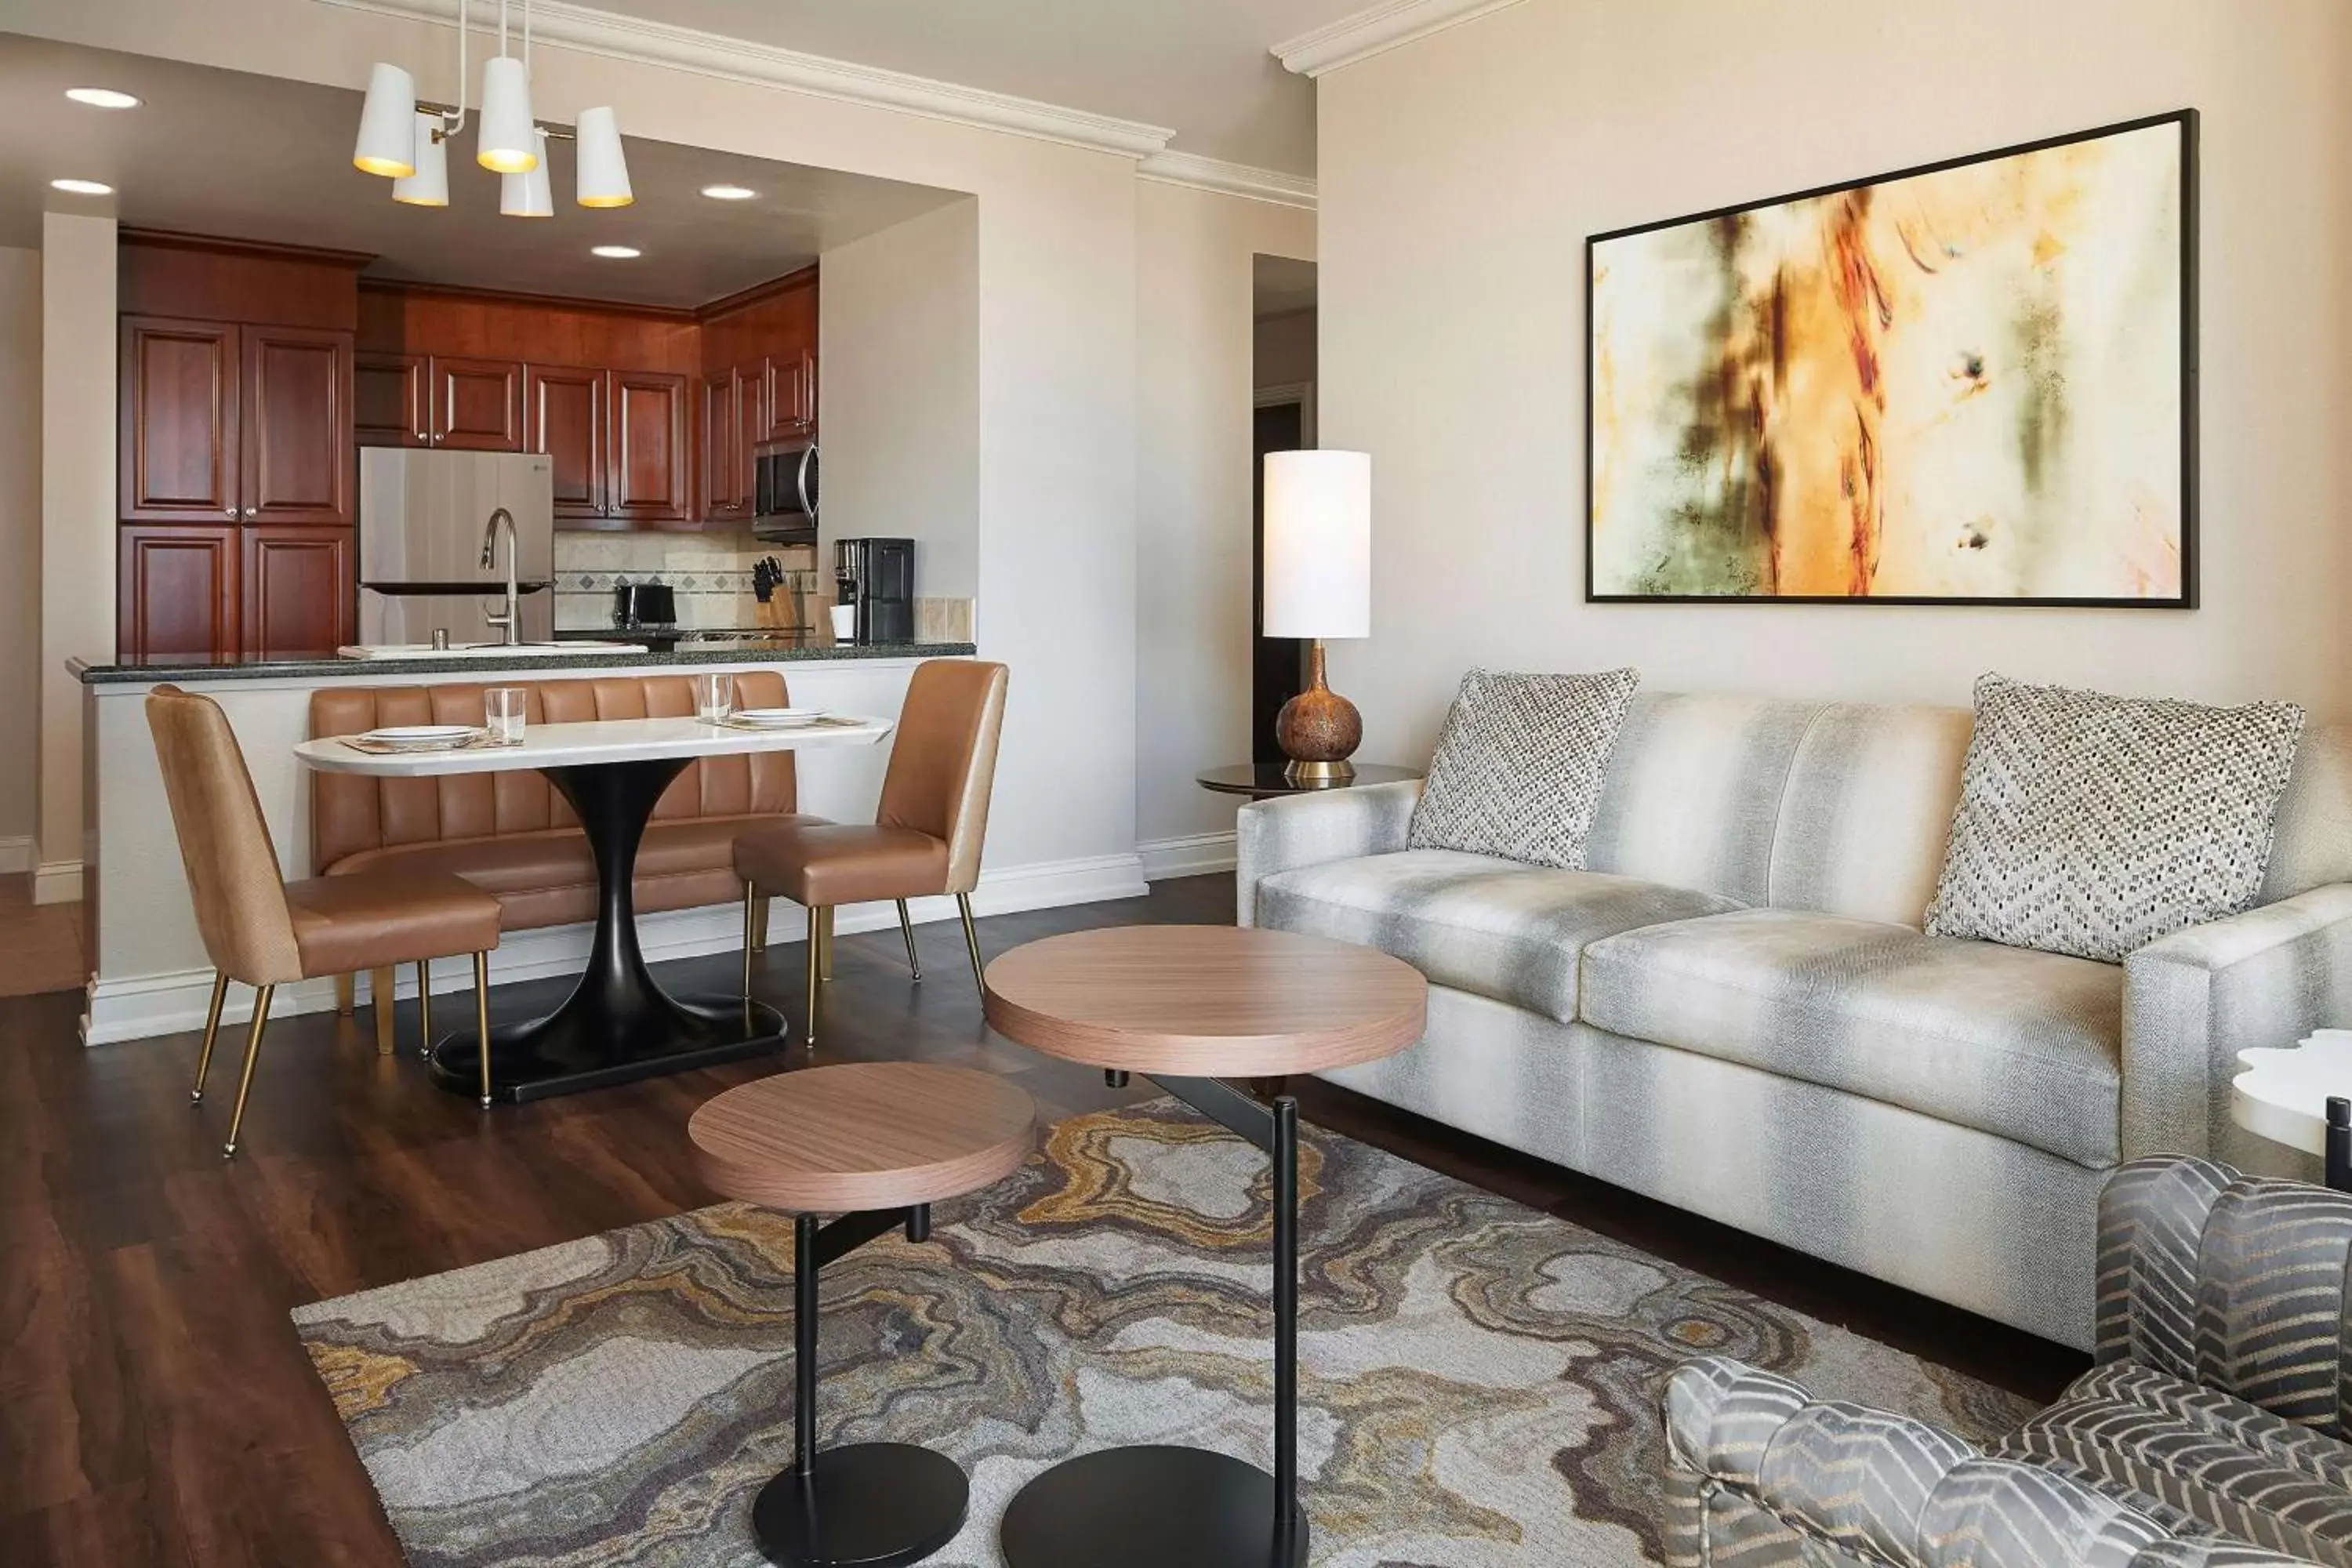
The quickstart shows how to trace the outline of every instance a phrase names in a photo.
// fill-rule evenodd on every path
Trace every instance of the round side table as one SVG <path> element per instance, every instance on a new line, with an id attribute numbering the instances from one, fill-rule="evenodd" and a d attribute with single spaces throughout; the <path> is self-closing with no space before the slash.
<path id="1" fill-rule="evenodd" d="M 878 1568 L 914 1563 L 943 1548 L 962 1527 L 969 1500 L 969 1480 L 956 1462 L 929 1448 L 897 1443 L 857 1444 L 818 1452 L 815 1415 L 819 1274 L 824 1266 L 903 1224 L 910 1241 L 929 1239 L 930 1203 L 990 1185 L 1017 1170 L 1033 1149 L 1035 1109 L 1028 1094 L 993 1075 L 968 1068 L 914 1063 L 832 1065 L 793 1071 L 731 1089 L 698 1107 L 688 1124 L 698 1170 L 709 1187 L 725 1196 L 794 1213 L 795 1463 L 764 1486 L 753 1505 L 753 1533 L 767 1561 L 789 1568 L 855 1564 Z M 841 1216 L 820 1226 L 821 1212 Z"/>
<path id="2" fill-rule="evenodd" d="M 2326 1185 L 2339 1191 L 2352 1191 L 2352 1031 L 2322 1028 L 2292 1048 L 2246 1048 L 2237 1054 L 2246 1069 L 2232 1079 L 2232 1120 L 2247 1131 L 2323 1158 Z"/>
<path id="3" fill-rule="evenodd" d="M 1109 1448 L 1066 1460 L 1029 1483 L 1011 1502 L 1000 1540 L 1009 1568 L 1300 1568 L 1307 1560 L 1309 1524 L 1297 1498 L 1297 1116 L 1291 1096 L 1264 1106 L 1213 1076 L 1257 1077 L 1318 1070 L 1379 1059 L 1412 1046 L 1424 1034 L 1427 984 L 1413 968 L 1379 951 L 1277 930 L 1168 925 L 1097 930 L 1046 939 L 1008 951 L 987 967 L 983 1000 L 989 1024 L 1009 1038 L 1046 1054 L 1102 1068 L 1117 1084 L 1135 1071 L 1272 1156 L 1275 1354 L 1274 1472 L 1203 1448 L 1160 1445 Z"/>
<path id="4" fill-rule="evenodd" d="M 1255 799 L 1417 780 L 1424 775 L 1421 770 L 1381 764 L 1358 764 L 1351 778 L 1326 780 L 1293 780 L 1287 775 L 1286 764 L 1249 763 L 1215 767 L 1198 773 L 1195 782 L 1211 792 L 1244 795 Z"/>

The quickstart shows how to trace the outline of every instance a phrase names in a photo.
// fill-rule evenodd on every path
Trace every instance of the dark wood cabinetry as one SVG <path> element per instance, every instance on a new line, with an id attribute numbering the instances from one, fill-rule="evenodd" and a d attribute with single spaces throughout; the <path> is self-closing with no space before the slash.
<path id="1" fill-rule="evenodd" d="M 427 355 L 363 350 L 355 354 L 353 381 L 354 434 L 358 446 L 421 447 L 430 444 L 431 416 Z"/>
<path id="2" fill-rule="evenodd" d="M 692 521 L 692 451 L 688 377 L 661 372 L 614 372 L 611 376 L 609 518 L 626 523 L 678 524 Z"/>
<path id="3" fill-rule="evenodd" d="M 436 446 L 456 449 L 516 452 L 525 451 L 523 430 L 523 364 L 514 362 L 435 355 L 430 363 L 432 440 Z"/>
<path id="4" fill-rule="evenodd" d="M 249 658 L 330 658 L 340 647 L 355 641 L 355 531 L 350 527 L 255 526 L 240 529 L 242 552 L 238 647 Z"/>
<path id="5" fill-rule="evenodd" d="M 241 521 L 349 526 L 354 520 L 355 460 L 352 400 L 352 335 L 345 331 L 250 324 L 240 329 L 243 367 L 240 387 Z"/>
<path id="6" fill-rule="evenodd" d="M 700 495 L 702 514 L 714 521 L 728 521 L 748 511 L 749 492 L 742 481 L 749 472 L 749 460 L 739 460 L 741 429 L 738 410 L 740 379 L 731 369 L 703 377 L 698 422 L 700 461 Z"/>
<path id="7" fill-rule="evenodd" d="M 785 441 L 804 438 L 813 433 L 815 421 L 816 356 L 812 347 L 803 347 L 766 358 L 763 368 L 765 428 L 762 440 Z"/>
<path id="8" fill-rule="evenodd" d="M 119 530 L 118 591 L 118 657 L 128 663 L 180 656 L 218 659 L 232 658 L 238 652 L 241 584 L 238 527 L 232 525 L 128 524 Z"/>
<path id="9" fill-rule="evenodd" d="M 121 518 L 140 521 L 219 521 L 237 519 L 239 475 L 239 328 L 233 323 L 159 318 L 125 317 L 121 324 L 119 449 Z"/>
<path id="10" fill-rule="evenodd" d="M 530 365 L 524 368 L 525 449 L 551 457 L 553 515 L 560 520 L 604 519 L 609 512 L 610 461 L 608 429 L 609 371 L 578 367 Z"/>

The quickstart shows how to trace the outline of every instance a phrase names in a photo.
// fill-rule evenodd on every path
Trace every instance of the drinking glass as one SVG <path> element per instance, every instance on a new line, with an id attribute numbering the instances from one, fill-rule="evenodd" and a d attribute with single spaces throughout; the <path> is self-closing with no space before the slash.
<path id="1" fill-rule="evenodd" d="M 485 691 L 487 727 L 493 741 L 500 744 L 515 744 L 523 741 L 526 725 L 526 689 L 519 687 L 495 687 Z"/>
<path id="2" fill-rule="evenodd" d="M 698 719 L 704 723 L 716 724 L 725 720 L 732 710 L 734 677 L 730 672 L 696 672 L 693 677 Z"/>

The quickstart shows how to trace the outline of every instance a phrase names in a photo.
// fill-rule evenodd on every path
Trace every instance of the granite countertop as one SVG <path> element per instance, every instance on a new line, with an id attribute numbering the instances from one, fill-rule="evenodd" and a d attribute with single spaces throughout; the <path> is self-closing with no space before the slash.
<path id="1" fill-rule="evenodd" d="M 786 637 L 770 641 L 738 641 L 690 645 L 662 652 L 592 651 L 548 655 L 426 657 L 399 658 L 218 659 L 205 656 L 167 657 L 139 663 L 95 665 L 71 660 L 68 668 L 85 685 L 149 684 L 171 680 L 281 679 L 328 677 L 362 677 L 392 682 L 411 675 L 467 672 L 561 676 L 585 669 L 740 663 L 770 663 L 963 657 L 976 653 L 974 643 L 909 643 L 859 646 L 807 646 Z"/>

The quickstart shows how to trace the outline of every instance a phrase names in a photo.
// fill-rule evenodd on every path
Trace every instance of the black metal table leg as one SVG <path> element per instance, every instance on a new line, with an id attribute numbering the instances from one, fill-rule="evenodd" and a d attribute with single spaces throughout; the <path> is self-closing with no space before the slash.
<path id="1" fill-rule="evenodd" d="M 816 1435 L 817 1352 L 820 1274 L 824 1265 L 901 1224 L 912 1239 L 929 1233 L 929 1206 L 849 1215 L 821 1227 L 813 1215 L 795 1216 L 795 1464 L 769 1481 L 754 1500 L 751 1529 L 766 1560 L 787 1568 L 892 1568 L 919 1562 L 943 1548 L 961 1529 L 968 1505 L 968 1480 L 956 1462 L 926 1447 L 897 1443 L 857 1444 L 819 1451 Z"/>
<path id="2" fill-rule="evenodd" d="M 2331 1096 L 2326 1101 L 2325 1182 L 2327 1186 L 2336 1191 L 2352 1191 L 2352 1098 Z"/>
<path id="3" fill-rule="evenodd" d="M 1297 1497 L 1297 1101 L 1286 1095 L 1269 1110 L 1216 1079 L 1153 1076 L 1157 1085 L 1269 1153 L 1273 1166 L 1273 1300 L 1275 1321 L 1275 1472 L 1209 1450 L 1176 1446 L 1136 1446 L 1104 1450 L 1066 1460 L 1030 1482 L 1012 1501 L 1002 1526 L 1001 1543 L 1010 1568 L 1304 1568 L 1308 1556 L 1309 1525 Z"/>
<path id="4" fill-rule="evenodd" d="M 677 758 L 544 769 L 543 773 L 572 806 L 588 838 L 598 871 L 599 900 L 592 954 L 572 994 L 551 1016 L 492 1028 L 492 1093 L 497 1099 L 524 1100 L 599 1088 L 763 1053 L 782 1045 L 789 1030 L 782 1015 L 767 1005 L 739 997 L 674 999 L 650 975 L 639 945 L 634 910 L 634 868 L 644 829 L 662 793 L 692 759 Z M 475 1098 L 478 1093 L 478 1053 L 475 1034 L 469 1029 L 447 1035 L 432 1048 L 433 1077 L 443 1088 Z"/>

